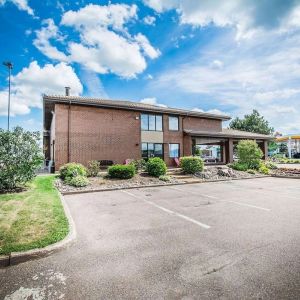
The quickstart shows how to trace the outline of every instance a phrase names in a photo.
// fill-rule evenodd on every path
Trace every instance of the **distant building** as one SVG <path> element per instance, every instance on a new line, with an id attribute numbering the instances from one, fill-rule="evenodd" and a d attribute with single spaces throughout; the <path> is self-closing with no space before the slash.
<path id="1" fill-rule="evenodd" d="M 277 135 L 276 137 L 276 141 L 278 144 L 282 143 L 286 143 L 287 149 L 287 153 L 289 158 L 291 158 L 295 155 L 300 153 L 300 134 L 297 134 L 293 135 L 285 135 L 287 136 Z"/>

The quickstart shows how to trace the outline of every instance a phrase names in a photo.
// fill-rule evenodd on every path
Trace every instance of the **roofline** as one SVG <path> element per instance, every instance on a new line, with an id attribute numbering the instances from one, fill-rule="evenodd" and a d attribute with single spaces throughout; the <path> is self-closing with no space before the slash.
<path id="1" fill-rule="evenodd" d="M 200 131 L 198 132 L 190 130 L 184 130 L 184 133 L 188 135 L 194 136 L 217 137 L 232 138 L 247 139 L 251 139 L 269 140 L 273 140 L 274 138 L 275 137 L 264 135 L 255 135 L 255 134 L 251 136 L 247 135 L 241 135 L 243 134 L 237 135 L 236 135 L 224 132 L 201 132 Z"/>
<path id="2" fill-rule="evenodd" d="M 225 120 L 230 120 L 232 117 L 225 115 L 220 115 L 207 113 L 203 113 L 190 110 L 178 109 L 179 108 L 158 107 L 156 108 L 155 106 L 147 108 L 137 107 L 129 107 L 125 105 L 115 105 L 108 103 L 100 103 L 92 102 L 93 100 L 96 101 L 102 100 L 105 101 L 113 101 L 115 100 L 108 99 L 94 98 L 75 96 L 69 96 L 43 95 L 43 102 L 47 101 L 55 103 L 65 103 L 69 104 L 70 100 L 75 102 L 73 104 L 81 105 L 86 106 L 93 106 L 98 107 L 113 108 L 126 110 L 143 111 L 148 112 L 167 113 L 175 115 L 186 116 L 190 116 L 201 117 L 209 119 Z M 140 102 L 126 101 L 135 104 Z M 91 100 L 91 103 L 88 103 L 87 100 Z M 120 101 L 124 101 L 126 100 L 117 100 Z"/>

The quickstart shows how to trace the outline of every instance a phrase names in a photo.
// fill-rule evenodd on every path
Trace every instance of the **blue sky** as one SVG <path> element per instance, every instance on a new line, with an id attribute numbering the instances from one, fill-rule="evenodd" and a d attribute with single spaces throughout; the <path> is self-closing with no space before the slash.
<path id="1" fill-rule="evenodd" d="M 147 103 L 241 116 L 255 108 L 264 115 L 277 130 L 283 133 L 300 132 L 300 2 L 296 0 L 226 0 L 204 0 L 200 1 L 184 0 L 100 1 L 74 1 L 0 0 L 1 41 L 0 54 L 1 61 L 10 60 L 14 63 L 12 83 L 12 126 L 20 125 L 31 130 L 42 130 L 42 94 L 64 94 L 64 86 L 71 86 L 71 94 L 125 100 L 142 101 Z M 3 65 L 0 69 L 0 127 L 6 128 L 7 116 L 7 71 Z"/>

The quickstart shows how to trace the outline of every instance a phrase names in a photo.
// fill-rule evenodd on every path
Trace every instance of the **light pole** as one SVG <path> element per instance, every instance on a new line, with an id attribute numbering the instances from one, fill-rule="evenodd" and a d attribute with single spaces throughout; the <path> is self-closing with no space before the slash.
<path id="1" fill-rule="evenodd" d="M 3 65 L 7 67 L 8 68 L 9 76 L 9 80 L 8 89 L 9 87 L 8 96 L 8 132 L 10 129 L 10 102 L 11 86 L 11 71 L 13 67 L 13 64 L 11 62 L 7 61 L 2 63 L 4 64 Z"/>

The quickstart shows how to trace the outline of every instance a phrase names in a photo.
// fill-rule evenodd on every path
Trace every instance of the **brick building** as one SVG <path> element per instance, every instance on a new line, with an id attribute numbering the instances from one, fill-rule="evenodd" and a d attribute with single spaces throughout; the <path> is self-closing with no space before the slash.
<path id="1" fill-rule="evenodd" d="M 227 116 L 157 106 L 127 101 L 107 100 L 91 98 L 68 96 L 53 96 L 45 95 L 43 99 L 44 109 L 44 148 L 45 158 L 55 164 L 55 169 L 59 170 L 60 166 L 68 162 L 79 162 L 85 165 L 89 160 L 94 160 L 118 163 L 124 163 L 126 159 L 137 159 L 157 156 L 163 158 L 169 167 L 173 165 L 176 157 L 192 155 L 197 147 L 201 150 L 207 163 L 225 163 L 232 162 L 234 157 L 234 144 L 243 139 L 253 139 L 257 141 L 266 156 L 267 152 L 267 142 L 270 138 L 269 136 L 234 130 L 222 129 L 222 122 L 231 119 Z"/>

